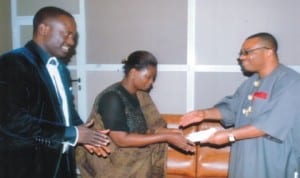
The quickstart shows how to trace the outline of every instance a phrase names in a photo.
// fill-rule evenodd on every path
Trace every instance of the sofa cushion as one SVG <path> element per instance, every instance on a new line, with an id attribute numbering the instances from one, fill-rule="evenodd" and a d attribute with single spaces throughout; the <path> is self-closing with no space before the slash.
<path id="1" fill-rule="evenodd" d="M 227 177 L 228 169 L 228 165 L 230 149 L 230 146 L 224 146 L 216 147 L 201 145 L 199 145 L 198 149 L 197 147 L 198 152 L 197 159 L 197 166 L 196 177 L 216 177 L 214 178 L 221 177 Z M 199 130 L 204 130 L 210 128 L 217 128 L 217 130 L 223 130 L 224 128 L 217 122 L 209 122 L 205 121 L 207 122 L 202 122 L 199 126 Z"/>
<path id="2" fill-rule="evenodd" d="M 199 144 L 197 146 L 195 154 L 186 154 L 175 149 L 169 146 L 168 154 L 167 167 L 167 177 L 170 178 L 226 178 L 228 171 L 228 165 L 230 149 L 230 145 L 219 147 L 213 147 L 205 145 Z M 217 129 L 217 130 L 224 129 L 218 122 L 210 122 L 206 121 L 188 127 L 183 130 L 185 136 L 190 133 L 201 130 L 205 130 L 213 127 Z M 167 128 L 178 128 L 180 119 L 182 115 L 170 114 L 163 114 L 162 116 L 167 123 Z"/>
<path id="3" fill-rule="evenodd" d="M 167 171 L 168 177 L 176 178 L 187 177 L 195 177 L 196 175 L 196 156 L 195 158 L 196 153 L 194 154 L 187 154 L 177 150 L 176 149 L 169 146 L 168 154 L 167 167 Z M 179 126 L 179 122 L 181 115 L 166 114 L 162 116 L 167 123 L 167 127 L 170 128 L 178 128 Z M 197 126 L 193 126 L 183 130 L 184 135 L 188 135 L 190 133 L 197 131 Z"/>

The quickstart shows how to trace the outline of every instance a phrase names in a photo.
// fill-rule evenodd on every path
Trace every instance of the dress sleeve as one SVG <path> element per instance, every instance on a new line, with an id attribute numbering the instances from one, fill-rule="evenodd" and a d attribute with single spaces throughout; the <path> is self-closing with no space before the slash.
<path id="1" fill-rule="evenodd" d="M 108 92 L 101 97 L 99 101 L 98 109 L 97 110 L 101 116 L 105 128 L 109 129 L 113 131 L 122 131 L 129 132 L 129 129 L 126 120 L 125 110 L 125 106 L 121 98 L 117 93 L 113 92 Z"/>

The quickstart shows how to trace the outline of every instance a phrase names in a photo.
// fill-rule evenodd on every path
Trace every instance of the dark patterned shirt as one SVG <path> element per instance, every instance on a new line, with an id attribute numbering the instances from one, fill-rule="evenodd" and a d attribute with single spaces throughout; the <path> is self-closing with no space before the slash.
<path id="1" fill-rule="evenodd" d="M 111 86 L 102 92 L 101 96 L 99 100 L 98 111 L 102 118 L 105 128 L 115 131 L 123 131 L 131 133 L 138 133 L 142 134 L 146 132 L 147 126 L 145 119 L 140 107 L 137 97 L 131 94 L 119 83 L 118 83 Z"/>

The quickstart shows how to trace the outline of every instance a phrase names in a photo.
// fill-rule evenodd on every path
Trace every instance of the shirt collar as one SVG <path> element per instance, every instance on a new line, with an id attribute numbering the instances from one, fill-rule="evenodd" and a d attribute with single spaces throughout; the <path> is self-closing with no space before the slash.
<path id="1" fill-rule="evenodd" d="M 48 64 L 47 63 L 50 57 L 52 57 L 50 54 L 40 47 L 37 43 L 32 40 L 33 41 L 31 41 L 34 47 L 41 58 L 44 64 Z"/>

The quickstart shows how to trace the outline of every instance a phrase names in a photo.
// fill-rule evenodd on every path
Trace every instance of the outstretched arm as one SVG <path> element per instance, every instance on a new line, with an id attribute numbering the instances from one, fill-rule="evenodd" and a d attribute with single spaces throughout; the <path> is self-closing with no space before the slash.
<path id="1" fill-rule="evenodd" d="M 263 131 L 251 125 L 248 125 L 243 127 L 232 129 L 224 130 L 220 130 L 216 132 L 205 141 L 202 142 L 210 143 L 216 145 L 222 145 L 230 142 L 229 137 L 229 136 L 233 136 L 235 140 L 240 140 L 254 138 L 264 136 L 266 133 Z"/>
<path id="2" fill-rule="evenodd" d="M 183 127 L 185 127 L 191 124 L 200 122 L 204 120 L 221 120 L 222 116 L 221 117 L 221 113 L 218 108 L 211 108 L 207 109 L 199 110 L 192 111 L 183 115 L 180 121 L 179 125 Z"/>
<path id="3" fill-rule="evenodd" d="M 183 136 L 182 132 L 172 130 L 168 131 L 164 130 L 163 133 L 145 134 L 141 134 L 129 133 L 122 131 L 111 131 L 109 135 L 116 144 L 120 147 L 140 147 L 152 144 L 159 143 L 168 143 L 181 149 L 187 152 L 193 152 L 195 151 L 194 144 L 190 142 Z"/>

